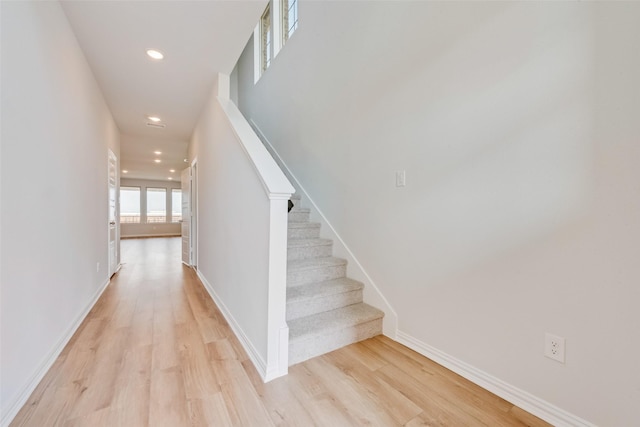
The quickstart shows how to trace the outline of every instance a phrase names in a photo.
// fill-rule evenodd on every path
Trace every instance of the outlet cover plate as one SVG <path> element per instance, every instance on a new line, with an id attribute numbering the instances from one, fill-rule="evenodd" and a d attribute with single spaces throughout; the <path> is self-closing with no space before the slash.
<path id="1" fill-rule="evenodd" d="M 565 338 L 561 337 L 549 333 L 545 333 L 545 356 L 549 358 L 557 361 L 564 364 L 565 362 Z"/>

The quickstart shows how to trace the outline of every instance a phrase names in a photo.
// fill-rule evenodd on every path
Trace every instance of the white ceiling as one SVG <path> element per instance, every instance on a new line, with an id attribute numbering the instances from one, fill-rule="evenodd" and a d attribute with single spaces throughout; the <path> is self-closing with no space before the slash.
<path id="1" fill-rule="evenodd" d="M 61 1 L 64 10 L 101 88 L 122 135 L 120 160 L 122 169 L 128 170 L 126 177 L 145 179 L 166 180 L 170 176 L 169 169 L 176 169 L 175 177 L 179 178 L 179 171 L 186 168 L 187 146 L 200 112 L 210 93 L 215 73 L 230 74 L 266 5 L 266 0 L 150 1 Z M 156 115 L 162 118 L 165 129 L 150 128 L 146 124 L 148 115 Z M 162 61 L 155 61 L 148 58 L 145 52 L 150 48 L 160 50 L 166 55 Z M 154 163 L 154 158 L 160 158 L 162 163 Z M 160 156 L 155 156 L 154 151 L 162 151 Z"/>

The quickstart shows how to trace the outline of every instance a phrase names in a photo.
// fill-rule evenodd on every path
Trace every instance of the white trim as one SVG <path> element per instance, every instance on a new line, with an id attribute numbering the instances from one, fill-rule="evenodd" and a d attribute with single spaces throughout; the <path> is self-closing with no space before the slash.
<path id="1" fill-rule="evenodd" d="M 237 141 L 249 159 L 256 172 L 267 195 L 271 200 L 280 197 L 287 198 L 296 191 L 267 150 L 245 118 L 232 101 L 223 99 L 217 98 L 217 104 L 221 109 L 223 114 L 235 136 Z"/>
<path id="2" fill-rule="evenodd" d="M 544 420 L 557 427 L 596 427 L 595 425 L 529 393 L 505 382 L 458 359 L 427 344 L 401 331 L 397 331 L 397 341 L 476 384 L 528 412 Z"/>
<path id="3" fill-rule="evenodd" d="M 349 276 L 357 280 L 364 282 L 365 286 L 363 297 L 365 302 L 380 309 L 386 314 L 383 323 L 383 334 L 395 340 L 397 331 L 398 317 L 396 312 L 356 257 L 325 216 L 283 160 L 270 142 L 253 119 L 248 119 L 254 130 L 285 174 L 289 180 L 293 182 L 303 198 L 305 202 L 309 202 L 312 215 L 317 216 L 320 220 L 323 232 L 328 231 L 327 236 L 334 241 L 334 248 L 339 256 L 344 256 L 348 262 Z"/>
<path id="4" fill-rule="evenodd" d="M 244 333 L 242 329 L 226 306 L 216 293 L 213 288 L 202 274 L 200 270 L 195 270 L 198 277 L 216 305 L 221 312 L 244 349 L 261 377 L 265 380 L 267 373 L 267 365 L 257 350 L 252 344 L 248 337 Z"/>
<path id="5" fill-rule="evenodd" d="M 261 20 L 259 20 L 257 25 L 254 30 L 253 34 L 254 60 L 254 86 L 258 82 L 262 74 L 261 69 L 261 49 L 259 39 L 260 41 L 260 36 Z"/>
<path id="6" fill-rule="evenodd" d="M 75 318 L 73 322 L 46 357 L 45 357 L 29 380 L 3 414 L 0 423 L 0 427 L 7 427 L 27 401 L 61 353 L 109 284 L 111 280 L 107 280 L 98 290 L 84 310 Z"/>
<path id="7" fill-rule="evenodd" d="M 166 233 L 162 234 L 141 234 L 123 235 L 122 234 L 121 239 L 134 238 L 141 238 L 150 237 L 148 238 L 157 237 L 180 237 L 181 235 L 182 234 L 170 233 Z"/>
<path id="8" fill-rule="evenodd" d="M 280 0 L 271 0 L 271 6 L 272 34 L 273 39 L 272 41 L 273 49 L 272 64 L 275 59 L 281 50 L 283 46 L 282 29 L 282 6 Z"/>

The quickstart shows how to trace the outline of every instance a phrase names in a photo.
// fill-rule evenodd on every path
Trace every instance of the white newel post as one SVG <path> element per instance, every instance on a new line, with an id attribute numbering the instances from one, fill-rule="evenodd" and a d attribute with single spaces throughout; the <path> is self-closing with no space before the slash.
<path id="1" fill-rule="evenodd" d="M 288 350 L 289 330 L 286 320 L 286 287 L 287 265 L 287 238 L 288 216 L 288 202 L 292 193 L 283 193 L 275 194 L 269 194 L 270 201 L 269 264 L 268 326 L 268 362 L 267 370 L 264 380 L 266 382 L 287 374 L 288 370 Z"/>

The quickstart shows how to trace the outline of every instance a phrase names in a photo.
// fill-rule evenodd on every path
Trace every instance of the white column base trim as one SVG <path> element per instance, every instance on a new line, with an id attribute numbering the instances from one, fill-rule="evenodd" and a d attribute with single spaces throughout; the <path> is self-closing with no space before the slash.
<path id="1" fill-rule="evenodd" d="M 90 301 L 85 307 L 83 311 L 75 318 L 73 322 L 46 357 L 45 357 L 20 393 L 16 396 L 3 414 L 0 423 L 0 427 L 7 427 L 19 412 L 54 363 L 100 297 L 111 281 L 108 279 L 105 283 L 101 285 Z"/>
<path id="2" fill-rule="evenodd" d="M 596 427 L 595 425 L 547 402 L 525 391 L 511 385 L 501 380 L 423 342 L 401 331 L 397 331 L 397 341 L 476 384 L 513 404 L 535 416 L 544 420 L 557 427 Z"/>

